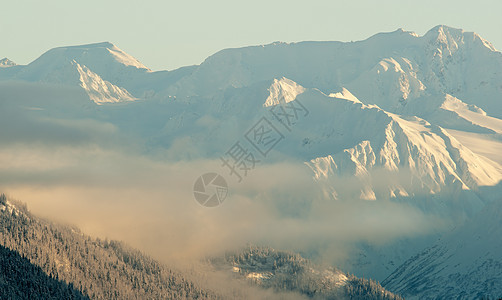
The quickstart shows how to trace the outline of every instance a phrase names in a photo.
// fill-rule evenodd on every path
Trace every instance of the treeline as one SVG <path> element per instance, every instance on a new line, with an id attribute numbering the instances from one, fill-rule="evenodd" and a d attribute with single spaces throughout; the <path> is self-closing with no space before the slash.
<path id="1" fill-rule="evenodd" d="M 37 266 L 50 278 L 68 285 L 71 289 L 79 292 L 82 297 L 87 296 L 93 299 L 213 299 L 218 297 L 211 292 L 204 290 L 185 278 L 179 273 L 171 270 L 138 251 L 126 246 L 122 242 L 108 241 L 103 241 L 91 238 L 81 233 L 78 229 L 67 226 L 57 225 L 51 222 L 33 216 L 24 205 L 6 199 L 5 195 L 0 194 L 0 245 L 17 253 L 33 264 Z M 37 291 L 35 285 L 40 283 L 40 287 L 48 288 L 44 281 L 34 281 L 26 280 L 23 288 L 29 293 L 34 292 L 33 296 L 27 298 L 37 298 Z M 11 280 L 16 280 L 17 273 L 13 271 Z M 61 299 L 72 299 L 63 296 Z"/>

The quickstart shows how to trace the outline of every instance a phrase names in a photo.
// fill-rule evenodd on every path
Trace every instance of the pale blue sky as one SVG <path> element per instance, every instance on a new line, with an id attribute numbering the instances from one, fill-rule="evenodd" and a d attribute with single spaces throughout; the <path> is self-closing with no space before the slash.
<path id="1" fill-rule="evenodd" d="M 131 1 L 101 0 L 76 1 L 68 0 L 8 0 L 3 2 L 0 20 L 0 58 L 7 57 L 20 64 L 27 64 L 49 49 L 57 46 L 74 45 L 105 41 L 110 41 L 154 70 L 173 69 L 184 65 L 199 64 L 208 56 L 224 48 L 263 44 L 278 41 L 292 42 L 306 40 L 336 40 L 347 41 L 364 39 L 378 32 L 394 30 L 401 27 L 421 35 L 436 25 L 441 24 L 476 32 L 491 42 L 498 49 L 502 49 L 502 0 L 454 1 L 406 1 L 402 0 L 360 1 L 355 0 L 333 1 L 318 0 L 304 1 L 291 0 L 287 1 L 258 0 L 250 1 L 226 0 L 201 1 L 189 0 L 181 1 L 159 0 Z"/>

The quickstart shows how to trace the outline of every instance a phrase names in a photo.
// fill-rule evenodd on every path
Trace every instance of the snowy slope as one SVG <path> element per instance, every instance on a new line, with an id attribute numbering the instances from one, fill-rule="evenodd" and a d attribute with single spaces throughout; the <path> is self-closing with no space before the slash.
<path id="1" fill-rule="evenodd" d="M 131 96 L 129 92 L 123 88 L 114 85 L 109 82 L 104 80 L 95 73 L 88 69 L 86 66 L 82 66 L 75 61 L 71 62 L 76 68 L 78 72 L 79 76 L 79 85 L 86 91 L 89 96 L 91 100 L 98 104 L 109 102 L 113 103 L 116 102 L 132 101 L 136 99 Z"/>
<path id="2" fill-rule="evenodd" d="M 502 249 L 502 201 L 498 200 L 488 205 L 473 218 L 461 226 L 446 234 L 432 246 L 411 258 L 393 272 L 383 283 L 385 287 L 401 294 L 408 299 L 423 299 L 454 298 L 471 299 L 484 297 L 499 298 L 502 294 Z"/>
<path id="3" fill-rule="evenodd" d="M 274 79 L 273 84 L 269 88 L 270 95 L 266 100 L 264 104 L 263 103 L 264 107 L 268 107 L 285 104 L 295 100 L 297 96 L 305 91 L 303 87 L 292 81 L 284 77 L 280 79 Z"/>
<path id="4" fill-rule="evenodd" d="M 275 124 L 287 136 L 271 153 L 267 160 L 273 162 L 275 158 L 281 159 L 281 154 L 295 159 L 298 163 L 304 162 L 313 170 L 313 175 L 323 188 L 324 194 L 335 199 L 363 199 L 370 200 L 447 193 L 461 193 L 468 190 L 478 191 L 480 186 L 496 185 L 502 178 L 502 168 L 500 164 L 465 147 L 446 130 L 421 118 L 402 116 L 385 111 L 374 105 L 366 105 L 346 89 L 328 96 L 316 89 L 306 88 L 288 78 L 282 77 L 248 87 L 230 88 L 207 99 L 203 97 L 174 97 L 174 103 L 178 102 L 177 110 L 184 111 L 170 117 L 156 139 L 166 142 L 177 136 L 190 136 L 190 148 L 199 149 L 201 157 L 216 157 L 224 153 L 233 142 L 238 139 L 262 116 L 270 116 L 270 109 L 295 104 L 296 99 L 309 110 L 309 115 L 299 119 L 289 133 L 281 124 Z M 464 199 L 466 214 L 479 210 L 483 204 L 474 195 L 474 199 Z M 347 189 L 342 178 L 351 178 L 354 187 Z M 449 215 L 448 204 L 444 209 L 443 215 Z M 380 180 L 384 175 L 387 180 Z"/>
<path id="5" fill-rule="evenodd" d="M 395 197 L 395 192 L 404 195 L 411 195 L 417 192 L 437 193 L 445 187 L 455 187 L 466 190 L 471 189 L 477 190 L 478 186 L 495 185 L 502 179 L 502 167 L 496 163 L 474 153 L 460 143 L 446 131 L 437 125 L 432 125 L 425 120 L 416 117 L 406 118 L 387 112 L 375 106 L 369 106 L 356 101 L 346 92 L 346 99 L 338 98 L 336 93 L 329 97 L 316 90 L 302 88 L 291 80 L 283 79 L 273 83 L 269 89 L 270 93 L 264 106 L 279 105 L 285 95 L 294 96 L 315 115 L 315 119 L 306 119 L 295 125 L 294 132 L 285 143 L 284 148 L 293 148 L 296 154 L 304 153 L 301 157 L 307 160 L 318 180 L 328 180 L 332 177 L 341 176 L 354 176 L 362 181 L 360 195 L 363 199 L 375 199 L 377 194 L 384 198 Z M 372 188 L 372 171 L 398 172 L 402 170 L 410 171 L 413 184 L 400 184 L 389 182 L 385 190 L 380 187 Z M 301 148 L 292 146 L 307 137 L 309 142 L 303 144 Z M 336 135 L 333 131 L 347 134 Z M 357 127 L 352 121 L 357 119 Z"/>

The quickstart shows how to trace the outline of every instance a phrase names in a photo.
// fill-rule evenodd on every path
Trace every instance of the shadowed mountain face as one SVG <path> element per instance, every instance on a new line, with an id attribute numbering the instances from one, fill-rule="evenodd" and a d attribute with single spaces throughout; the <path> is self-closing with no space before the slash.
<path id="1" fill-rule="evenodd" d="M 489 204 L 473 218 L 444 235 L 430 246 L 409 259 L 395 270 L 382 284 L 388 288 L 400 293 L 407 298 L 419 297 L 421 299 L 451 298 L 458 296 L 469 298 L 499 299 L 502 295 L 502 276 L 500 270 L 502 266 L 502 254 L 500 250 L 502 246 L 502 199 L 497 200 Z"/>
<path id="2" fill-rule="evenodd" d="M 3 299 L 89 299 L 86 295 L 74 288 L 72 283 L 68 284 L 49 276 L 39 267 L 31 263 L 28 259 L 23 257 L 18 253 L 0 245 L 0 294 Z"/>

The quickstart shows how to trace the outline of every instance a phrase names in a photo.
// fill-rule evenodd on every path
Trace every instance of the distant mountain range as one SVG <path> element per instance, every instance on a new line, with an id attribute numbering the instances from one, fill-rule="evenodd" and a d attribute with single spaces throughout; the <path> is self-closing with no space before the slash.
<path id="1" fill-rule="evenodd" d="M 342 269 L 382 281 L 384 287 L 410 297 L 455 297 L 460 289 L 462 297 L 497 296 L 501 259 L 488 241 L 502 237 L 498 231 L 487 231 L 486 227 L 495 228 L 502 212 L 496 208 L 500 202 L 502 171 L 502 54 L 478 34 L 439 25 L 422 36 L 402 30 L 378 34 L 359 42 L 316 42 L 282 43 L 223 50 L 209 57 L 202 64 L 169 71 L 152 71 L 109 42 L 51 49 L 28 65 L 17 65 L 6 58 L 0 62 L 0 83 L 3 87 L 2 106 L 5 116 L 22 115 L 31 118 L 57 117 L 97 120 L 113 124 L 124 135 L 142 139 L 145 153 L 159 149 L 170 149 L 179 138 L 186 138 L 188 151 L 172 154 L 177 159 L 217 158 L 264 115 L 287 136 L 267 156 L 268 162 L 276 162 L 288 157 L 309 168 L 323 198 L 333 201 L 374 201 L 404 203 L 452 223 L 453 232 L 437 231 L 423 239 L 401 240 L 382 246 L 366 245 L 363 240 L 359 250 Z M 30 97 L 19 97 L 26 85 L 42 97 L 47 89 L 64 90 L 72 95 L 47 96 L 46 102 Z M 474 249 L 467 247 L 474 235 L 484 242 Z M 275 111 L 291 112 L 280 118 L 270 112 Z M 490 224 L 477 226 L 479 217 Z M 469 276 L 476 276 L 476 282 L 467 283 Z M 15 119 L 8 122 L 25 122 Z"/>

